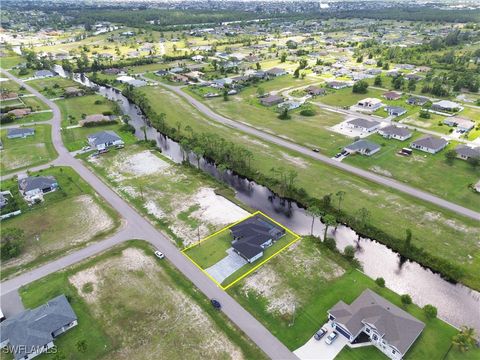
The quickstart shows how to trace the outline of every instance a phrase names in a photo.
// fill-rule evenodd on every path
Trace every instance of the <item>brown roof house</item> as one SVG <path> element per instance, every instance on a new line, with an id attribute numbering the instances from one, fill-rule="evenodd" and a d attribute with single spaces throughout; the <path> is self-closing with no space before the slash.
<path id="1" fill-rule="evenodd" d="M 390 91 L 383 93 L 383 97 L 388 100 L 397 100 L 401 98 L 401 94 L 393 91 Z"/>
<path id="2" fill-rule="evenodd" d="M 20 109 L 15 109 L 8 111 L 9 114 L 13 114 L 16 118 L 21 118 L 31 113 L 31 109 L 29 108 L 24 108 Z"/>
<path id="3" fill-rule="evenodd" d="M 283 102 L 284 101 L 283 97 L 276 95 L 270 95 L 266 97 L 260 99 L 261 104 L 265 106 L 271 106 L 279 104 Z"/>
<path id="4" fill-rule="evenodd" d="M 79 121 L 79 125 L 84 126 L 87 124 L 92 123 L 97 123 L 114 121 L 115 120 L 114 116 L 105 115 L 101 114 L 92 114 L 94 115 L 89 115 L 85 117 L 85 119 Z"/>
<path id="5" fill-rule="evenodd" d="M 325 95 L 326 91 L 326 89 L 324 88 L 320 88 L 312 85 L 305 88 L 305 90 L 309 95 L 314 96 L 318 96 Z"/>
<path id="6" fill-rule="evenodd" d="M 367 289 L 349 305 L 341 300 L 328 311 L 328 316 L 333 328 L 350 342 L 358 342 L 357 338 L 365 338 L 392 360 L 400 360 L 408 351 L 415 341 L 423 331 L 425 324 L 369 289 Z"/>

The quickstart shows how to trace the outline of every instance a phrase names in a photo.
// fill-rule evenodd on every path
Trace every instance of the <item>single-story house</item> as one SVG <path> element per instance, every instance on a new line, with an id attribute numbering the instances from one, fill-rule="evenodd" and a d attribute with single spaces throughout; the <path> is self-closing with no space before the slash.
<path id="1" fill-rule="evenodd" d="M 46 78 L 55 76 L 55 75 L 52 71 L 48 70 L 39 70 L 35 72 L 35 77 L 40 78 Z"/>
<path id="2" fill-rule="evenodd" d="M 31 176 L 27 177 L 22 177 L 18 179 L 18 184 L 20 193 L 26 198 L 31 198 L 51 192 L 57 190 L 59 186 L 57 180 L 52 176 Z"/>
<path id="3" fill-rule="evenodd" d="M 410 147 L 414 149 L 434 154 L 444 149 L 448 145 L 448 141 L 444 139 L 433 136 L 426 136 L 411 143 Z"/>
<path id="4" fill-rule="evenodd" d="M 422 106 L 426 104 L 429 100 L 428 98 L 420 96 L 411 96 L 405 101 L 410 105 L 415 105 Z"/>
<path id="5" fill-rule="evenodd" d="M 182 67 L 174 67 L 169 70 L 171 74 L 172 73 L 177 74 L 177 73 L 181 73 L 185 72 L 185 69 Z"/>
<path id="6" fill-rule="evenodd" d="M 120 68 L 110 68 L 103 70 L 103 73 L 109 75 L 117 75 L 125 72 L 125 70 Z"/>
<path id="7" fill-rule="evenodd" d="M 277 225 L 262 215 L 257 214 L 231 227 L 230 231 L 233 238 L 232 247 L 235 252 L 251 263 L 263 256 L 264 249 L 270 246 L 286 233 L 285 229 Z"/>
<path id="8" fill-rule="evenodd" d="M 18 119 L 23 117 L 31 113 L 31 109 L 29 108 L 19 108 L 17 109 L 13 109 L 9 111 L 8 110 L 8 114 L 12 114 Z"/>
<path id="9" fill-rule="evenodd" d="M 432 104 L 432 110 L 442 111 L 455 112 L 463 110 L 463 108 L 460 104 L 447 100 L 441 100 Z"/>
<path id="10" fill-rule="evenodd" d="M 379 128 L 380 124 L 381 123 L 377 121 L 360 118 L 357 118 L 347 121 L 347 126 L 348 126 L 355 129 L 360 129 L 361 131 L 368 132 L 373 132 Z"/>
<path id="11" fill-rule="evenodd" d="M 405 79 L 410 80 L 418 81 L 423 78 L 422 77 L 416 74 L 410 73 L 411 74 L 407 74 L 403 77 L 405 77 Z"/>
<path id="12" fill-rule="evenodd" d="M 25 138 L 28 136 L 34 136 L 35 132 L 35 129 L 31 128 L 9 128 L 7 131 L 7 137 L 8 139 L 19 138 Z"/>
<path id="13" fill-rule="evenodd" d="M 333 328 L 352 343 L 360 336 L 366 336 L 371 343 L 391 359 L 396 360 L 401 360 L 413 344 L 423 331 L 425 324 L 408 313 L 388 301 L 371 290 L 367 289 L 349 305 L 341 300 L 328 311 L 328 317 L 331 322 Z"/>
<path id="14" fill-rule="evenodd" d="M 285 108 L 289 110 L 293 110 L 299 108 L 303 103 L 299 101 L 288 100 L 284 102 L 277 105 L 279 109 L 280 108 L 283 109 Z"/>
<path id="15" fill-rule="evenodd" d="M 471 158 L 479 158 L 480 160 L 480 147 L 472 147 L 465 145 L 458 145 L 455 149 L 458 158 L 465 160 L 467 160 Z"/>
<path id="16" fill-rule="evenodd" d="M 170 80 L 176 82 L 181 82 L 186 84 L 190 81 L 189 80 L 186 76 L 179 74 L 173 74 L 170 76 Z"/>
<path id="17" fill-rule="evenodd" d="M 312 85 L 305 88 L 305 92 L 310 95 L 313 96 L 318 96 L 325 95 L 326 93 L 326 89 L 324 88 L 320 88 Z"/>
<path id="18" fill-rule="evenodd" d="M 452 116 L 454 117 L 449 117 L 445 119 L 443 123 L 447 125 L 452 127 L 456 127 L 458 131 L 463 132 L 467 132 L 473 129 L 476 123 L 468 119 L 456 116 Z"/>
<path id="19" fill-rule="evenodd" d="M 366 98 L 357 102 L 357 107 L 363 109 L 370 111 L 375 111 L 379 109 L 384 105 L 381 101 L 380 99 L 372 98 Z"/>
<path id="20" fill-rule="evenodd" d="M 29 309 L 7 319 L 0 323 L 0 344 L 2 348 L 9 347 L 15 360 L 31 359 L 53 347 L 55 338 L 77 325 L 77 317 L 64 294 L 60 295 L 49 301 L 45 304 L 33 309 Z"/>
<path id="21" fill-rule="evenodd" d="M 407 128 L 403 127 L 399 127 L 394 125 L 389 125 L 379 130 L 378 133 L 385 138 L 390 139 L 396 139 L 402 141 L 406 140 L 412 136 L 412 131 Z"/>
<path id="22" fill-rule="evenodd" d="M 276 95 L 270 95 L 266 97 L 260 99 L 260 103 L 265 106 L 270 106 L 277 105 L 283 102 L 284 101 L 283 97 Z"/>
<path id="23" fill-rule="evenodd" d="M 377 144 L 366 140 L 359 140 L 345 147 L 343 150 L 349 152 L 347 153 L 352 154 L 359 153 L 363 155 L 370 156 L 376 153 L 381 149 L 380 145 Z"/>
<path id="24" fill-rule="evenodd" d="M 164 77 L 162 76 L 166 76 L 170 73 L 168 71 L 164 70 L 159 70 L 154 73 L 158 76 Z"/>
<path id="25" fill-rule="evenodd" d="M 84 92 L 83 90 L 77 87 L 66 87 L 64 91 L 65 96 L 69 97 L 78 96 L 82 96 Z"/>
<path id="26" fill-rule="evenodd" d="M 400 93 L 393 91 L 390 91 L 383 93 L 383 97 L 388 100 L 396 100 L 400 99 L 402 95 Z"/>
<path id="27" fill-rule="evenodd" d="M 204 73 L 199 71 L 191 71 L 189 72 L 184 74 L 184 76 L 185 76 L 191 80 L 196 81 L 200 80 Z"/>
<path id="28" fill-rule="evenodd" d="M 328 82 L 327 84 L 330 88 L 337 89 L 337 90 L 345 88 L 349 86 L 350 85 L 346 82 L 334 81 L 330 81 L 332 82 Z"/>
<path id="29" fill-rule="evenodd" d="M 385 109 L 390 116 L 400 116 L 406 113 L 407 111 L 406 109 L 398 106 L 387 106 Z"/>
<path id="30" fill-rule="evenodd" d="M 88 136 L 87 139 L 88 142 L 92 148 L 96 148 L 98 150 L 103 150 L 109 147 L 119 145 L 123 145 L 124 143 L 122 139 L 114 131 L 108 130 L 106 131 L 102 131 Z"/>
<path id="31" fill-rule="evenodd" d="M 102 122 L 111 121 L 115 120 L 115 116 L 110 115 L 96 114 L 92 114 L 94 115 L 89 115 L 85 117 L 86 118 L 79 121 L 79 125 L 84 126 L 85 126 L 85 124 L 91 123 Z"/>
<path id="32" fill-rule="evenodd" d="M 276 77 L 284 75 L 288 74 L 287 73 L 284 69 L 278 68 L 273 68 L 271 69 L 265 71 L 265 72 L 267 76 L 271 76 Z"/>
<path id="33" fill-rule="evenodd" d="M 0 99 L 3 100 L 7 100 L 14 99 L 18 98 L 18 94 L 14 92 L 5 91 L 1 91 L 0 94 Z"/>
<path id="34" fill-rule="evenodd" d="M 199 55 L 193 55 L 191 59 L 196 62 L 200 62 L 203 61 L 204 57 L 205 56 Z"/>

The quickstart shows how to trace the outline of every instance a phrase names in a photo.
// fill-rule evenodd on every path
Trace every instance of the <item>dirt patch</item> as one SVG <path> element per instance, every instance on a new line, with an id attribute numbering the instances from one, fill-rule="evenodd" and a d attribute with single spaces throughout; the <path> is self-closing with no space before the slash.
<path id="1" fill-rule="evenodd" d="M 378 166 L 374 166 L 370 168 L 370 170 L 378 174 L 389 177 L 392 177 L 392 175 L 389 171 Z"/>
<path id="2" fill-rule="evenodd" d="M 170 167 L 170 164 L 151 153 L 151 152 L 147 150 L 132 155 L 128 157 L 122 161 L 122 167 L 124 171 L 131 174 L 136 176 L 140 176 L 151 175 L 162 171 Z"/>
<path id="3" fill-rule="evenodd" d="M 308 166 L 308 162 L 305 160 L 299 157 L 295 157 L 283 152 L 281 152 L 283 158 L 289 162 L 300 167 L 301 168 L 307 168 Z"/>
<path id="4" fill-rule="evenodd" d="M 162 219 L 165 215 L 164 211 L 158 206 L 157 205 L 154 200 L 148 200 L 144 205 L 144 206 L 148 213 L 152 215 L 158 219 Z"/>

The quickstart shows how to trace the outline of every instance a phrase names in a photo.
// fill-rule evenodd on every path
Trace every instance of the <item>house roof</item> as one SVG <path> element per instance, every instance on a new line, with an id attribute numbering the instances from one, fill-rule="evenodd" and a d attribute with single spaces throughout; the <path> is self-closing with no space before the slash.
<path id="1" fill-rule="evenodd" d="M 10 136 L 16 136 L 20 135 L 24 136 L 25 135 L 34 134 L 35 130 L 32 128 L 9 128 L 7 132 L 7 137 Z"/>
<path id="2" fill-rule="evenodd" d="M 445 123 L 455 124 L 458 127 L 469 129 L 473 128 L 475 126 L 475 122 L 465 118 L 454 116 L 455 117 L 451 117 L 444 120 L 444 124 Z"/>
<path id="3" fill-rule="evenodd" d="M 382 95 L 386 98 L 389 99 L 399 99 L 401 96 L 402 95 L 398 93 L 393 91 L 388 91 L 390 92 L 386 92 Z"/>
<path id="4" fill-rule="evenodd" d="M 282 74 L 286 72 L 284 69 L 278 68 L 272 68 L 268 70 L 265 72 L 268 74 Z"/>
<path id="5" fill-rule="evenodd" d="M 414 145 L 421 147 L 423 147 L 435 150 L 440 149 L 447 145 L 449 143 L 444 139 L 432 136 L 426 136 L 411 143 Z"/>
<path id="6" fill-rule="evenodd" d="M 463 157 L 471 158 L 475 157 L 480 158 L 480 147 L 471 147 L 464 145 L 458 145 L 455 149 L 458 155 L 465 156 Z"/>
<path id="7" fill-rule="evenodd" d="M 363 151 L 367 153 L 371 153 L 379 149 L 380 149 L 380 145 L 377 144 L 366 140 L 359 140 L 345 147 L 344 149 L 350 151 L 354 152 L 355 151 Z"/>
<path id="8" fill-rule="evenodd" d="M 122 139 L 113 131 L 109 130 L 105 131 L 102 131 L 88 136 L 88 141 L 94 145 L 95 146 L 108 143 L 117 141 Z"/>
<path id="9" fill-rule="evenodd" d="M 405 137 L 410 136 L 412 132 L 407 128 L 395 126 L 394 125 L 390 125 L 381 129 L 380 132 L 389 135 L 395 135 L 401 137 Z"/>
<path id="10" fill-rule="evenodd" d="M 283 97 L 276 95 L 270 95 L 260 100 L 262 104 L 272 104 L 280 102 L 283 102 Z"/>
<path id="11" fill-rule="evenodd" d="M 78 319 L 76 315 L 69 303 L 65 295 L 61 295 L 34 309 L 28 310 L 7 319 L 0 324 L 1 341 L 9 340 L 10 346 L 15 349 L 14 356 L 15 359 L 20 359 L 29 353 L 47 344 L 53 340 L 52 333 Z"/>
<path id="12" fill-rule="evenodd" d="M 232 243 L 232 247 L 244 256 L 249 259 L 263 252 L 261 245 L 271 239 L 276 239 L 286 231 L 284 229 L 270 221 L 265 217 L 258 214 L 247 219 L 238 224 L 231 227 L 230 230 L 235 239 Z"/>
<path id="13" fill-rule="evenodd" d="M 372 120 L 365 119 L 361 118 L 356 118 L 349 121 L 348 120 L 348 124 L 355 125 L 353 126 L 361 127 L 366 129 L 370 129 L 371 128 L 379 125 L 380 123 L 376 121 Z"/>
<path id="14" fill-rule="evenodd" d="M 441 108 L 450 109 L 459 108 L 462 106 L 457 103 L 447 100 L 440 100 L 440 101 L 433 103 L 432 106 L 441 107 Z"/>
<path id="15" fill-rule="evenodd" d="M 354 335 L 358 334 L 365 322 L 375 327 L 379 333 L 384 335 L 383 337 L 389 344 L 395 346 L 404 355 L 423 330 L 425 324 L 406 312 L 375 293 L 371 289 L 367 289 L 349 305 L 345 304 L 343 301 L 339 301 L 333 308 L 329 310 L 330 314 L 335 317 L 335 321 L 343 325 Z"/>
<path id="16" fill-rule="evenodd" d="M 18 180 L 18 184 L 20 189 L 25 192 L 37 189 L 41 189 L 42 190 L 50 187 L 55 184 L 57 184 L 57 180 L 52 176 L 37 176 L 35 177 L 29 177 L 23 178 Z"/>
<path id="17" fill-rule="evenodd" d="M 52 71 L 48 70 L 39 70 L 35 72 L 35 75 L 38 77 L 43 76 L 41 77 L 46 76 L 54 76 L 54 73 Z"/>
<path id="18" fill-rule="evenodd" d="M 402 108 L 404 107 L 394 106 L 388 106 L 384 109 L 387 111 L 399 113 L 402 112 L 406 112 L 406 109 Z"/>

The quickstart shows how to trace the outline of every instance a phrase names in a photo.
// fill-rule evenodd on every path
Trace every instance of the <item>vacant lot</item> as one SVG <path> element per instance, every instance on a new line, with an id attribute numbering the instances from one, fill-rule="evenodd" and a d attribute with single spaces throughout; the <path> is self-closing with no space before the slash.
<path id="1" fill-rule="evenodd" d="M 166 260 L 160 261 L 153 256 L 153 250 L 145 243 L 135 242 L 112 250 L 75 267 L 40 280 L 22 289 L 21 295 L 26 307 L 37 306 L 56 295 L 67 294 L 79 320 L 79 325 L 56 340 L 59 351 L 70 359 L 97 359 L 101 358 L 136 359 L 166 358 L 171 359 L 264 359 L 263 354 L 218 312 L 213 309 L 206 298 L 202 295 L 179 273 Z M 81 354 L 77 349 L 76 342 L 84 340 L 88 350 Z"/>
<path id="2" fill-rule="evenodd" d="M 87 160 L 90 166 L 110 182 L 113 187 L 156 223 L 166 228 L 182 247 L 195 242 L 204 237 L 239 219 L 246 217 L 248 213 L 222 196 L 216 194 L 215 189 L 225 189 L 205 175 L 195 170 L 173 164 L 155 151 L 147 150 L 144 146 L 131 144 L 119 151 L 112 151 L 95 159 L 91 158 Z"/>
<path id="3" fill-rule="evenodd" d="M 59 106 L 62 113 L 62 127 L 65 127 L 75 125 L 87 115 L 100 114 L 107 112 L 114 112 L 117 104 L 100 95 L 94 95 L 89 95 L 69 98 L 56 101 L 56 104 Z"/>
<path id="4" fill-rule="evenodd" d="M 228 290 L 242 305 L 259 319 L 274 334 L 292 350 L 302 346 L 327 319 L 327 311 L 340 299 L 350 304 L 365 288 L 370 288 L 401 308 L 400 296 L 385 288 L 379 288 L 372 279 L 353 269 L 344 260 L 310 238 L 304 238 L 260 268 L 253 274 L 236 284 Z M 427 324 L 423 333 L 408 353 L 405 359 L 442 359 L 449 349 L 452 336 L 457 332 L 454 328 L 438 319 L 428 320 L 421 309 L 413 304 L 404 309 Z M 369 354 L 371 350 L 362 350 Z"/>
<path id="5" fill-rule="evenodd" d="M 64 89 L 68 87 L 79 87 L 79 84 L 72 80 L 64 78 L 58 77 L 52 77 L 48 78 L 33 80 L 27 83 L 31 86 L 42 93 L 44 95 L 49 98 L 55 98 L 64 95 Z"/>
<path id="6" fill-rule="evenodd" d="M 43 124 L 45 125 L 32 125 L 31 127 L 35 129 L 35 135 L 24 138 L 7 139 L 7 128 L 0 131 L 1 140 L 3 144 L 3 149 L 1 152 L 0 166 L 2 174 L 6 174 L 27 168 L 40 165 L 52 161 L 56 156 L 56 152 L 51 141 L 51 125 Z"/>
<path id="7" fill-rule="evenodd" d="M 45 195 L 45 201 L 29 208 L 18 193 L 18 186 L 15 180 L 5 181 L 2 185 L 2 190 L 10 189 L 22 211 L 21 215 L 2 221 L 2 228 L 18 228 L 23 230 L 25 235 L 24 247 L 20 256 L 2 263 L 2 278 L 6 277 L 63 255 L 69 251 L 83 246 L 92 241 L 100 239 L 113 232 L 119 225 L 118 216 L 71 168 L 51 168 L 31 175 L 54 175 L 58 182 L 60 189 L 52 193 Z"/>

